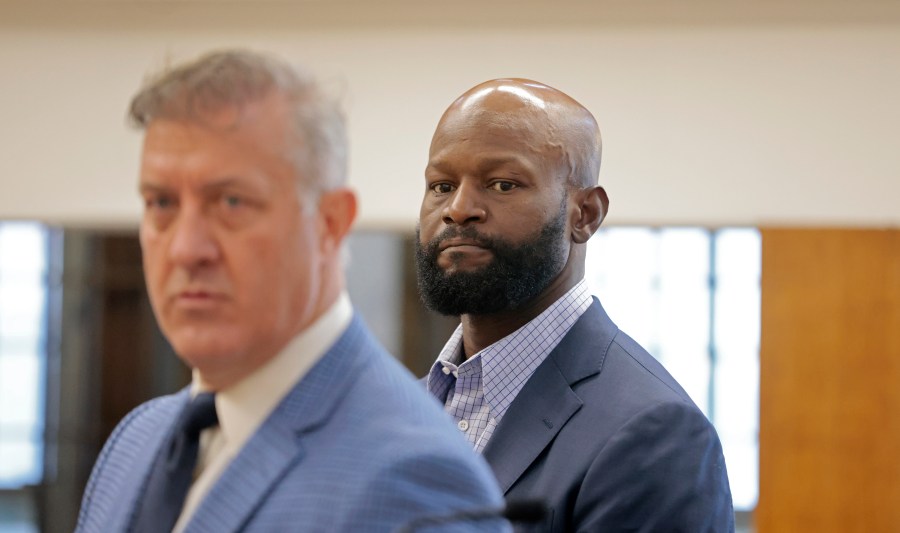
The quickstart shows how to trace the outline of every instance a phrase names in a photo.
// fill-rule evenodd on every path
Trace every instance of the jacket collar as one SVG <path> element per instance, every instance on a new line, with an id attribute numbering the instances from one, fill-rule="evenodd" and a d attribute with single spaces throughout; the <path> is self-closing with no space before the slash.
<path id="1" fill-rule="evenodd" d="M 508 491 L 569 420 L 583 405 L 572 387 L 580 381 L 601 372 L 610 345 L 618 330 L 595 297 L 593 303 L 535 372 L 515 398 L 486 446 L 483 455 L 491 466 L 504 493 Z"/>

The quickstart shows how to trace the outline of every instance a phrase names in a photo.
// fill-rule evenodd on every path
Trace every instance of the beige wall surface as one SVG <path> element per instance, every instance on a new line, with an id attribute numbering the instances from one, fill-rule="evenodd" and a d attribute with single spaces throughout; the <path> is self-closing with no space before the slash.
<path id="1" fill-rule="evenodd" d="M 46 0 L 34 2 L 0 0 L 0 219 L 32 218 L 78 226 L 133 227 L 141 210 L 134 187 L 141 135 L 127 127 L 124 118 L 128 101 L 147 72 L 212 48 L 242 46 L 271 51 L 311 68 L 343 100 L 349 116 L 351 141 L 351 182 L 362 197 L 361 227 L 411 229 L 417 216 L 429 139 L 442 110 L 462 91 L 483 80 L 504 75 L 534 78 L 566 91 L 595 112 L 606 141 L 601 179 L 612 199 L 609 223 L 900 226 L 900 2 L 844 2 L 755 2 L 753 9 L 696 0 L 681 2 L 557 1 L 550 10 L 545 2 L 415 2 L 204 0 Z"/>

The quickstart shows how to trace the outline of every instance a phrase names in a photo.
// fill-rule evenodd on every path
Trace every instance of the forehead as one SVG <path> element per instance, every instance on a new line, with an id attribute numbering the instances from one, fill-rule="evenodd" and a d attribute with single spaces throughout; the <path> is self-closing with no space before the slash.
<path id="1" fill-rule="evenodd" d="M 280 195 L 286 198 L 293 198 L 288 192 L 296 190 L 297 180 L 295 168 L 281 153 L 252 137 L 224 133 L 191 123 L 163 121 L 151 123 L 146 134 L 139 175 L 139 190 L 163 190 L 210 194 L 225 187 L 234 187 L 249 192 L 267 195 Z"/>
<path id="2" fill-rule="evenodd" d="M 448 111 L 439 124 L 432 140 L 429 162 L 430 167 L 449 165 L 472 159 L 515 160 L 537 167 L 559 164 L 562 153 L 563 144 L 554 138 L 554 128 L 548 126 L 547 118 L 531 112 L 501 112 L 479 109 L 474 110 L 461 109 Z"/>
<path id="3" fill-rule="evenodd" d="M 153 120 L 146 129 L 143 146 L 143 164 L 153 163 L 186 164 L 208 158 L 225 162 L 240 159 L 249 160 L 284 159 L 289 154 L 291 139 L 286 122 L 278 101 L 264 100 L 237 107 L 228 107 L 190 119 L 175 119 L 161 118 Z"/>

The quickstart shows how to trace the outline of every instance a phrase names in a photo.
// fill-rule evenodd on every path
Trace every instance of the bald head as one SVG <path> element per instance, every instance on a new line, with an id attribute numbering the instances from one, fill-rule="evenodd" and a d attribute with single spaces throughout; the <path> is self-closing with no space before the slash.
<path id="1" fill-rule="evenodd" d="M 565 93 L 536 81 L 514 78 L 501 78 L 479 84 L 462 95 L 446 110 L 439 123 L 432 142 L 432 155 L 442 136 L 476 128 L 490 128 L 515 136 L 521 143 L 521 148 L 541 155 L 558 164 L 557 177 L 565 179 L 572 185 L 581 188 L 597 185 L 601 158 L 601 138 L 596 120 L 587 109 Z"/>

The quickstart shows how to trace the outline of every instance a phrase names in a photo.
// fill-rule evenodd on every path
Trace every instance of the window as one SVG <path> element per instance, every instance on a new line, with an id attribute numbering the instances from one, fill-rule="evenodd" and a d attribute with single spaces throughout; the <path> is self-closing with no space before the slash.
<path id="1" fill-rule="evenodd" d="M 40 482 L 42 476 L 46 355 L 46 327 L 48 312 L 48 231 L 41 224 L 18 222 L 0 222 L 0 488 L 16 488 Z"/>
<path id="2" fill-rule="evenodd" d="M 587 253 L 586 279 L 616 324 L 661 361 L 715 425 L 722 441 L 736 510 L 749 511 L 755 507 L 758 494 L 758 418 L 761 242 L 758 230 L 746 228 L 727 228 L 723 229 L 622 227 L 602 229 L 590 242 Z"/>

